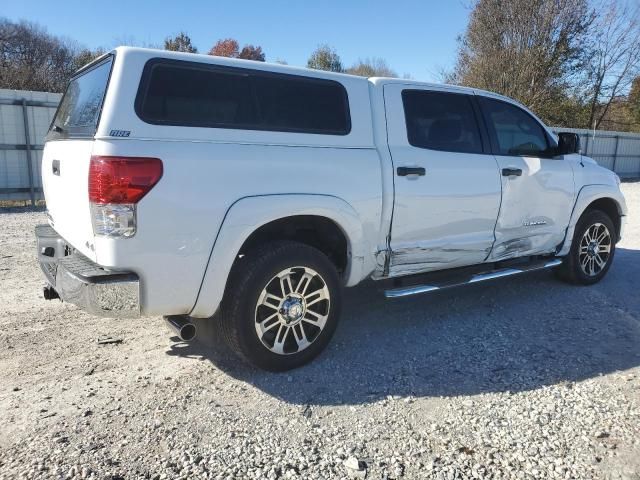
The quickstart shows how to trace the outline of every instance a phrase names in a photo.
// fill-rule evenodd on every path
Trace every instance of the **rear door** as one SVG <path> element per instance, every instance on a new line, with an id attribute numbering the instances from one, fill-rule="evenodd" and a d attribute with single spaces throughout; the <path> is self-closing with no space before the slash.
<path id="1" fill-rule="evenodd" d="M 96 64 L 82 71 L 72 79 L 59 106 L 46 139 L 42 162 L 43 186 L 47 209 L 54 228 L 62 237 L 88 257 L 95 260 L 95 253 L 93 249 L 93 232 L 88 194 L 88 175 L 94 135 L 96 130 L 106 91 L 114 57 L 110 55 Z"/>
<path id="2" fill-rule="evenodd" d="M 440 89 L 436 87 L 422 88 L 412 85 L 389 84 L 384 86 L 388 141 L 394 167 L 395 196 L 390 241 L 391 253 L 387 274 L 394 276 L 482 263 L 488 256 L 494 241 L 494 228 L 500 205 L 501 185 L 495 157 L 491 154 L 486 131 L 480 128 L 480 114 L 471 94 Z"/>
<path id="3" fill-rule="evenodd" d="M 502 186 L 502 202 L 495 232 L 496 239 L 489 261 L 495 261 L 522 256 L 552 253 L 563 240 L 574 203 L 575 193 L 573 170 L 569 162 L 560 157 L 553 157 L 554 142 L 537 119 L 523 109 L 509 102 L 477 95 L 491 137 L 493 150 L 500 169 Z"/>

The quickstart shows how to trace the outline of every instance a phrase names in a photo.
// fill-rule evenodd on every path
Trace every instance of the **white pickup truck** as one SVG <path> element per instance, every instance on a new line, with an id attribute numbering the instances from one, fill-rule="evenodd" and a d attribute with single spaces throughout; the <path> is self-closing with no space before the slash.
<path id="1" fill-rule="evenodd" d="M 73 77 L 50 127 L 41 168 L 50 224 L 36 227 L 39 261 L 46 276 L 45 296 L 74 303 L 94 314 L 107 317 L 165 316 L 185 340 L 196 334 L 191 319 L 212 317 L 233 349 L 252 365 L 271 370 L 286 370 L 310 361 L 327 345 L 339 321 L 342 286 L 353 286 L 368 278 L 384 281 L 386 297 L 398 297 L 545 268 L 554 268 L 562 279 L 586 285 L 600 281 L 611 265 L 627 211 L 617 176 L 580 154 L 577 135 L 570 133 L 553 134 L 536 116 L 513 100 L 485 91 L 396 79 L 359 77 L 272 64 L 181 53 L 120 47 L 85 67 Z"/>

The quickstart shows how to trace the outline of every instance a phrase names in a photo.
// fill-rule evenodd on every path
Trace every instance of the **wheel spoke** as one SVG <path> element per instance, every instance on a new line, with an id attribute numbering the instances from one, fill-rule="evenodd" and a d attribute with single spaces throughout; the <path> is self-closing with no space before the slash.
<path id="1" fill-rule="evenodd" d="M 306 304 L 307 308 L 311 306 L 320 301 L 328 299 L 328 294 L 325 287 L 317 290 L 305 296 Z"/>
<path id="2" fill-rule="evenodd" d="M 581 260 L 581 266 L 585 272 L 586 274 L 586 268 L 590 258 L 588 255 L 584 255 L 584 256 Z"/>
<path id="3" fill-rule="evenodd" d="M 294 337 L 298 346 L 298 351 L 302 350 L 308 346 L 309 342 L 306 336 L 306 332 L 304 330 L 302 323 L 299 323 L 291 328 L 294 334 Z"/>
<path id="4" fill-rule="evenodd" d="M 290 272 L 285 275 L 281 277 L 280 278 L 280 285 L 282 293 L 282 296 L 285 297 L 294 291 L 293 290 L 291 279 L 291 275 Z"/>
<path id="5" fill-rule="evenodd" d="M 276 353 L 280 354 L 284 354 L 284 345 L 287 337 L 292 327 L 286 326 L 281 324 L 279 328 L 274 341 L 273 350 Z"/>
<path id="6" fill-rule="evenodd" d="M 603 268 L 606 263 L 601 257 L 598 253 L 594 256 L 594 260 L 600 268 L 601 269 Z"/>
<path id="7" fill-rule="evenodd" d="M 267 292 L 264 289 L 258 301 L 258 305 L 263 305 L 276 310 L 278 309 L 280 304 L 283 299 L 282 298 Z"/>
<path id="8" fill-rule="evenodd" d="M 281 323 L 277 312 L 276 312 L 257 324 L 257 328 L 259 329 L 260 338 L 268 331 L 272 329 Z"/>
<path id="9" fill-rule="evenodd" d="M 322 329 L 324 326 L 327 316 L 319 314 L 311 310 L 307 310 L 305 315 L 302 320 L 303 321 Z M 306 315 L 311 315 L 313 318 L 306 317 Z"/>
<path id="10" fill-rule="evenodd" d="M 600 245 L 598 248 L 598 253 L 610 253 L 611 249 L 611 245 Z"/>
<path id="11" fill-rule="evenodd" d="M 599 245 L 605 239 L 609 236 L 608 231 L 605 229 L 598 237 L 596 240 L 596 241 Z"/>
<path id="12" fill-rule="evenodd" d="M 306 291 L 310 283 L 314 276 L 305 269 L 304 273 L 301 277 L 295 289 L 295 293 L 297 293 L 303 296 L 305 296 Z"/>

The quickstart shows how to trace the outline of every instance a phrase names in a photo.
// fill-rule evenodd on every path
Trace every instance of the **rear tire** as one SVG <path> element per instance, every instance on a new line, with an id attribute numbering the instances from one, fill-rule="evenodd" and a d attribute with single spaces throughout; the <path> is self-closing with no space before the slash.
<path id="1" fill-rule="evenodd" d="M 581 285 L 591 285 L 600 281 L 607 273 L 614 258 L 616 233 L 613 221 L 608 215 L 599 210 L 589 210 L 582 215 L 577 224 L 569 254 L 564 258 L 563 263 L 556 271 L 558 278 L 569 283 Z"/>
<path id="2" fill-rule="evenodd" d="M 221 306 L 221 329 L 226 343 L 242 358 L 253 366 L 270 371 L 286 371 L 306 364 L 318 355 L 328 344 L 336 328 L 341 308 L 341 289 L 339 276 L 335 266 L 321 251 L 304 244 L 288 241 L 280 241 L 267 244 L 247 253 L 233 268 Z"/>

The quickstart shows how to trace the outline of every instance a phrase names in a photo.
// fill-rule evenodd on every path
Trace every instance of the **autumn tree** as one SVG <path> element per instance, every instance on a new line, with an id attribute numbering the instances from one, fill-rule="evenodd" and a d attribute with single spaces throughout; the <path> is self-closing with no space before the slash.
<path id="1" fill-rule="evenodd" d="M 256 46 L 249 44 L 247 44 L 240 50 L 238 41 L 232 38 L 220 39 L 209 51 L 209 55 L 222 56 L 222 57 L 246 59 L 265 62 L 265 54 L 260 46 Z"/>
<path id="2" fill-rule="evenodd" d="M 216 42 L 209 52 L 209 55 L 225 57 L 233 58 L 237 58 L 239 54 L 239 45 L 236 39 L 228 38 L 226 39 L 222 39 Z"/>
<path id="3" fill-rule="evenodd" d="M 337 72 L 344 72 L 341 60 L 336 51 L 331 46 L 324 44 L 326 45 L 320 45 L 311 55 L 308 60 L 307 65 L 308 68 Z"/>
<path id="4" fill-rule="evenodd" d="M 346 70 L 346 73 L 366 77 L 397 77 L 398 75 L 388 65 L 384 59 L 375 57 L 371 58 L 360 59 L 355 64 Z"/>
<path id="5" fill-rule="evenodd" d="M 192 53 L 197 53 L 197 48 L 193 45 L 190 37 L 184 32 L 180 32 L 179 34 L 174 37 L 167 37 L 164 41 L 164 48 L 165 50 L 181 52 Z"/>

